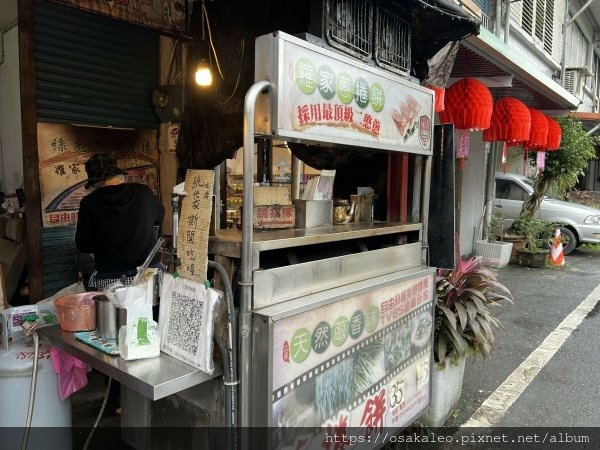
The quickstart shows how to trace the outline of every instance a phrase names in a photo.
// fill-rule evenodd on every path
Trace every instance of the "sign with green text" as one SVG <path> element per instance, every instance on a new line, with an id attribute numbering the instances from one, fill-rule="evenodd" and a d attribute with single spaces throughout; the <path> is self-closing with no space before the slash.
<path id="1" fill-rule="evenodd" d="M 291 429 L 311 427 L 325 429 L 352 428 L 355 434 L 361 430 L 366 435 L 385 428 L 400 428 L 410 423 L 429 405 L 429 393 L 432 347 L 434 277 L 433 273 L 405 281 L 377 288 L 371 291 L 276 321 L 273 328 L 272 369 L 272 425 Z M 294 445 L 293 437 L 289 435 L 283 445 Z"/>
<path id="2" fill-rule="evenodd" d="M 430 153 L 433 119 L 433 92 L 417 84 L 385 71 L 286 34 L 280 32 L 257 38 L 255 80 L 267 79 L 273 84 L 269 94 L 269 106 L 260 105 L 257 126 L 261 132 L 274 135 L 283 140 L 313 141 L 418 153 Z"/>

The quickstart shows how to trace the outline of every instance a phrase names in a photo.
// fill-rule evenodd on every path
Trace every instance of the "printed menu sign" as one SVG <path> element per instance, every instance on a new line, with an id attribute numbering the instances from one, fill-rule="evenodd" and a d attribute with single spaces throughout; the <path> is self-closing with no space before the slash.
<path id="1" fill-rule="evenodd" d="M 272 366 L 272 426 L 281 428 L 277 445 L 295 447 L 297 436 L 290 435 L 290 430 L 319 427 L 323 430 L 338 430 L 344 427 L 352 428 L 354 434 L 363 432 L 365 439 L 386 428 L 399 429 L 414 421 L 429 404 L 430 379 L 433 327 L 433 298 L 434 280 L 432 274 L 387 286 L 283 319 L 275 321 L 273 333 Z M 320 439 L 319 434 L 310 439 Z"/>

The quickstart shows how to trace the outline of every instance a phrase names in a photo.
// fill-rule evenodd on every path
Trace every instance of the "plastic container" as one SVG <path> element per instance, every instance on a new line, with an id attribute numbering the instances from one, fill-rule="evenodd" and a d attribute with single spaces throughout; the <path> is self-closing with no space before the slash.
<path id="1" fill-rule="evenodd" d="M 58 298 L 54 302 L 56 309 L 58 320 L 62 329 L 66 331 L 90 331 L 96 329 L 96 306 L 93 297 L 97 295 L 102 295 L 102 292 L 84 292 L 86 293 L 73 294 Z"/>

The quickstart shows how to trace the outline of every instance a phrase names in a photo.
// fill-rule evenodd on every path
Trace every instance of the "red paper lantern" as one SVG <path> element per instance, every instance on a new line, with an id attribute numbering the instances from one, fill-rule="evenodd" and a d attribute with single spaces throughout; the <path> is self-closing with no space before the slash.
<path id="1" fill-rule="evenodd" d="M 548 136 L 546 150 L 551 151 L 560 149 L 560 145 L 562 136 L 562 131 L 560 126 L 557 121 L 547 116 L 546 117 L 548 124 Z"/>
<path id="2" fill-rule="evenodd" d="M 445 89 L 446 88 L 429 85 L 425 86 L 435 92 L 434 111 L 438 113 L 442 112 L 445 108 Z"/>
<path id="3" fill-rule="evenodd" d="M 476 79 L 470 78 L 462 78 L 446 89 L 445 98 L 445 109 L 440 114 L 440 119 L 441 123 L 454 123 L 456 129 L 460 129 L 481 130 L 489 127 L 492 113 L 493 101 L 491 93 L 485 85 Z"/>
<path id="4" fill-rule="evenodd" d="M 528 150 L 544 150 L 547 148 L 548 134 L 548 120 L 546 116 L 538 110 L 531 108 L 529 108 L 531 119 L 531 127 L 528 141 L 523 143 L 523 147 Z"/>
<path id="5" fill-rule="evenodd" d="M 518 100 L 510 97 L 504 97 L 494 104 L 490 127 L 484 130 L 483 135 L 483 140 L 488 142 L 497 141 L 502 141 L 512 145 L 528 141 L 531 127 L 531 115 L 527 106 Z"/>

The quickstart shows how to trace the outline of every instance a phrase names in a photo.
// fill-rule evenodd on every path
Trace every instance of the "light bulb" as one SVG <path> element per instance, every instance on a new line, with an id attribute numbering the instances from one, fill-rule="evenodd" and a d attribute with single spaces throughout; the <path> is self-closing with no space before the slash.
<path id="1" fill-rule="evenodd" d="M 205 60 L 200 60 L 197 66 L 195 75 L 195 79 L 196 83 L 200 86 L 210 86 L 212 83 L 212 76 L 210 68 Z"/>

